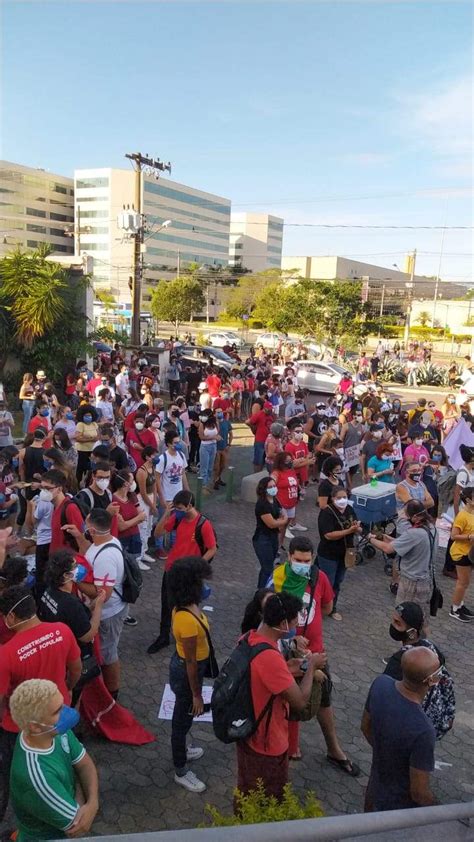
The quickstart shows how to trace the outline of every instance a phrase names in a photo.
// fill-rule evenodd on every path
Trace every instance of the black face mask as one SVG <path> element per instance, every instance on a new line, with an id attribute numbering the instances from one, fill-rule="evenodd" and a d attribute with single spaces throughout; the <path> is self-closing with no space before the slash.
<path id="1" fill-rule="evenodd" d="M 409 632 L 414 630 L 412 629 L 407 629 L 406 631 L 402 631 L 398 629 L 392 624 L 390 624 L 389 631 L 390 637 L 396 641 L 405 642 L 411 639 Z"/>

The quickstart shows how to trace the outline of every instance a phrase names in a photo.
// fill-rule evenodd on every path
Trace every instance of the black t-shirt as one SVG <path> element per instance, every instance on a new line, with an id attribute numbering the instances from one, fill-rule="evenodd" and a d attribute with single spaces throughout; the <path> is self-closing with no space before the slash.
<path id="1" fill-rule="evenodd" d="M 90 487 L 82 490 L 77 495 L 78 499 L 85 503 L 86 506 L 91 508 L 97 508 L 105 510 L 109 506 L 112 501 L 112 497 L 110 491 L 106 490 L 101 494 L 99 494 Z M 93 504 L 91 498 L 91 494 L 93 498 Z"/>
<path id="2" fill-rule="evenodd" d="M 324 479 L 319 483 L 318 490 L 318 497 L 329 497 L 334 491 L 336 487 L 329 479 Z M 342 480 L 338 480 L 337 487 L 343 489 L 345 488 L 344 484 Z"/>
<path id="3" fill-rule="evenodd" d="M 43 593 L 38 608 L 38 617 L 45 622 L 53 622 L 58 621 L 63 623 L 69 627 L 77 640 L 83 658 L 92 654 L 93 648 L 92 642 L 86 643 L 80 642 L 79 638 L 85 635 L 90 629 L 91 625 L 90 620 L 91 614 L 89 608 L 74 594 L 50 587 Z"/>
<path id="4" fill-rule="evenodd" d="M 128 462 L 127 455 L 124 449 L 119 447 L 120 446 L 116 446 L 110 449 L 109 457 L 109 461 L 114 464 L 117 471 L 123 470 L 128 468 Z"/>
<path id="5" fill-rule="evenodd" d="M 320 542 L 318 548 L 318 554 L 326 558 L 333 560 L 343 560 L 346 548 L 353 546 L 353 536 L 349 535 L 339 540 L 327 540 L 324 536 L 328 533 L 339 531 L 347 528 L 356 520 L 352 507 L 348 505 L 343 513 L 335 512 L 331 505 L 320 511 L 318 519 L 318 529 L 320 537 Z"/>
<path id="6" fill-rule="evenodd" d="M 274 527 L 274 528 L 269 527 L 262 521 L 261 516 L 267 514 L 271 514 L 276 519 L 280 517 L 281 513 L 281 506 L 275 498 L 271 503 L 266 499 L 264 500 L 258 500 L 255 507 L 256 525 L 256 529 L 254 534 L 254 538 L 262 535 L 269 537 L 278 533 L 278 528 Z"/>
<path id="7" fill-rule="evenodd" d="M 445 664 L 445 658 L 442 652 L 430 641 L 420 638 L 417 642 L 405 644 L 390 657 L 384 670 L 384 674 L 388 675 L 398 682 L 402 679 L 401 659 L 405 650 L 403 646 L 407 645 L 415 647 L 418 646 L 424 646 L 430 648 L 434 648 L 442 666 Z"/>

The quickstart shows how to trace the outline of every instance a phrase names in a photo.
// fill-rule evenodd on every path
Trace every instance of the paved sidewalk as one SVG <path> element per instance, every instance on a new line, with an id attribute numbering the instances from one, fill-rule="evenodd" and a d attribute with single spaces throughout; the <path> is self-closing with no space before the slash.
<path id="1" fill-rule="evenodd" d="M 121 644 L 123 671 L 121 701 L 133 710 L 142 723 L 157 735 L 157 743 L 141 747 L 120 746 L 91 736 L 85 742 L 98 766 L 101 784 L 101 809 L 93 828 L 96 834 L 135 832 L 197 826 L 205 820 L 204 809 L 206 802 L 230 812 L 236 776 L 235 747 L 222 745 L 214 737 L 211 725 L 204 724 L 192 730 L 195 742 L 207 748 L 203 759 L 194 765 L 195 772 L 209 785 L 205 795 L 190 794 L 174 785 L 170 746 L 170 723 L 156 719 L 172 649 L 148 657 L 145 649 L 158 633 L 161 573 L 157 564 L 145 574 L 144 596 L 132 610 L 139 620 L 138 628 L 124 628 Z M 325 760 L 325 745 L 316 722 L 302 724 L 302 761 L 291 765 L 290 776 L 297 790 L 314 789 L 327 814 L 361 812 L 371 753 L 360 732 L 360 720 L 369 684 L 383 669 L 382 658 L 397 648 L 387 633 L 393 604 L 382 562 L 378 557 L 347 573 L 339 603 L 344 621 L 325 620 L 324 635 L 334 681 L 334 705 L 341 744 L 363 769 L 361 777 L 355 780 L 329 766 Z M 254 526 L 253 506 L 240 502 L 226 503 L 224 492 L 203 500 L 204 512 L 214 520 L 220 549 L 213 565 L 215 573 L 210 596 L 212 632 L 220 661 L 224 660 L 237 640 L 244 607 L 256 587 L 257 565 L 251 543 Z M 441 802 L 472 800 L 474 793 L 474 686 L 472 644 L 473 629 L 449 619 L 448 613 L 453 581 L 441 579 L 446 607 L 432 623 L 432 638 L 446 654 L 447 664 L 456 681 L 457 713 L 454 731 L 438 745 L 437 759 L 449 765 L 434 774 L 434 790 Z M 251 458 L 250 441 L 243 427 L 237 428 L 232 456 L 238 478 L 249 470 Z M 297 516 L 309 529 L 308 536 L 317 541 L 316 485 L 311 485 Z"/>

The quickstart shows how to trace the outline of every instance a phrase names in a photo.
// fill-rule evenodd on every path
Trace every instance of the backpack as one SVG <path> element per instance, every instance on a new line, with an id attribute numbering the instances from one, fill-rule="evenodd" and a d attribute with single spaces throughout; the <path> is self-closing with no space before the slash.
<path id="1" fill-rule="evenodd" d="M 89 487 L 84 487 L 73 499 L 83 513 L 85 510 L 85 516 L 90 513 L 91 509 L 94 508 L 94 500 L 93 493 Z M 89 505 L 78 495 L 85 494 L 89 501 Z M 109 503 L 112 502 L 112 495 L 110 491 L 106 490 L 105 494 L 106 493 L 109 498 Z"/>
<path id="2" fill-rule="evenodd" d="M 122 584 L 122 593 L 114 587 L 113 589 L 124 603 L 134 604 L 137 600 L 140 594 L 143 584 L 143 578 L 136 559 L 126 550 L 114 543 L 109 542 L 101 547 L 99 551 L 96 555 L 94 561 L 103 550 L 109 547 L 113 547 L 120 550 L 122 554 L 124 565 L 124 576 Z"/>
<path id="3" fill-rule="evenodd" d="M 165 472 L 167 465 L 167 454 L 166 449 L 162 455 L 163 457 L 163 473 Z M 185 458 L 184 453 L 183 455 L 182 451 L 177 451 L 177 452 L 180 456 L 181 459 L 184 463 Z"/>
<path id="4" fill-rule="evenodd" d="M 84 501 L 75 497 L 67 497 L 61 509 L 60 522 L 61 527 L 68 525 L 68 523 L 66 511 L 69 505 L 75 504 L 84 519 L 89 514 L 90 509 Z M 77 552 L 78 550 L 78 546 L 75 538 L 66 531 L 64 533 L 64 541 L 73 549 Z"/>
<path id="5" fill-rule="evenodd" d="M 214 536 L 216 540 L 216 548 L 218 548 L 217 535 L 213 525 L 204 515 L 200 515 L 197 522 L 194 534 L 194 537 L 199 548 L 201 556 L 205 554 L 208 548 L 205 546 L 202 534 L 203 527 L 206 522 L 210 523 Z M 177 528 L 179 529 L 179 523 Z"/>
<path id="6" fill-rule="evenodd" d="M 449 470 L 445 475 L 439 478 L 437 482 L 438 500 L 438 516 L 440 516 L 447 511 L 454 501 L 454 493 L 457 477 L 457 472 L 453 470 Z"/>
<path id="7" fill-rule="evenodd" d="M 266 740 L 275 697 L 272 693 L 260 714 L 256 718 L 252 699 L 250 667 L 252 660 L 262 652 L 274 648 L 268 643 L 262 643 L 251 646 L 248 641 L 250 631 L 239 642 L 221 669 L 219 674 L 214 683 L 211 704 L 214 733 L 219 740 L 226 744 L 246 739 L 253 735 L 265 716 L 267 716 L 265 735 Z"/>

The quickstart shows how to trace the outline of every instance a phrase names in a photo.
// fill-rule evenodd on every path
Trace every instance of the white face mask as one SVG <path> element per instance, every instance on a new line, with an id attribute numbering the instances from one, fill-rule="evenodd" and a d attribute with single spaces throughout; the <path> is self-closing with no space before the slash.
<path id="1" fill-rule="evenodd" d="M 142 423 L 138 422 L 135 424 L 136 430 L 140 431 L 143 430 L 145 425 Z"/>
<path id="2" fill-rule="evenodd" d="M 47 489 L 41 489 L 40 493 L 39 494 L 39 500 L 43 502 L 52 502 L 53 500 L 53 494 L 51 490 Z"/>
<path id="3" fill-rule="evenodd" d="M 382 435 L 382 431 L 374 431 L 373 434 L 372 434 L 375 439 L 381 439 Z"/>
<path id="4" fill-rule="evenodd" d="M 423 439 L 418 438 L 414 440 L 415 445 L 419 447 L 422 446 L 423 442 Z"/>
<path id="5" fill-rule="evenodd" d="M 385 460 L 391 460 L 391 454 L 387 453 L 383 454 L 382 455 L 382 459 Z"/>
<path id="6" fill-rule="evenodd" d="M 109 487 L 110 480 L 105 478 L 102 478 L 95 481 L 98 488 L 104 491 Z"/>
<path id="7" fill-rule="evenodd" d="M 130 490 L 131 492 L 135 492 L 137 486 L 135 481 L 131 481 L 133 482 L 130 485 Z"/>
<path id="8" fill-rule="evenodd" d="M 338 498 L 333 500 L 334 504 L 337 508 L 342 510 L 345 509 L 348 504 L 348 499 L 349 498 L 346 497 L 342 498 Z"/>

